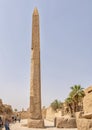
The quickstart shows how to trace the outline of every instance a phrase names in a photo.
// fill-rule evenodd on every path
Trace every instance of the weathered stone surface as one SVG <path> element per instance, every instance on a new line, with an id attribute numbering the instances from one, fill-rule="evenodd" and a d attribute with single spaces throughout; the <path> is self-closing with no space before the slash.
<path id="1" fill-rule="evenodd" d="M 27 111 L 21 111 L 17 113 L 21 116 L 21 119 L 26 119 L 30 118 L 30 113 Z"/>
<path id="2" fill-rule="evenodd" d="M 77 122 L 77 126 L 78 130 L 92 130 L 92 119 L 87 119 L 81 118 L 83 119 L 78 119 Z"/>
<path id="3" fill-rule="evenodd" d="M 3 103 L 2 102 L 2 99 L 0 99 L 0 107 Z"/>
<path id="4" fill-rule="evenodd" d="M 77 117 L 76 115 L 77 126 L 78 130 L 92 130 L 92 86 L 88 87 L 88 88 L 84 90 L 85 94 L 85 96 L 83 100 L 83 109 L 84 113 L 82 113 L 81 118 L 79 113 L 79 119 L 77 114 Z"/>
<path id="5" fill-rule="evenodd" d="M 42 118 L 45 119 L 46 119 L 46 113 L 47 109 L 45 108 L 43 108 L 42 111 Z"/>
<path id="6" fill-rule="evenodd" d="M 0 115 L 4 115 L 5 113 L 11 115 L 13 114 L 13 110 L 11 105 L 3 104 L 2 99 L 0 99 Z"/>
<path id="7" fill-rule="evenodd" d="M 39 16 L 37 8 L 35 8 L 33 13 L 32 20 L 32 40 L 31 55 L 31 73 L 30 88 L 30 117 L 33 119 L 40 119 L 42 118 L 41 109 L 41 81 L 40 77 L 41 79 L 40 74 L 40 40 L 39 25 Z"/>
<path id="8" fill-rule="evenodd" d="M 85 96 L 83 100 L 83 106 L 84 114 L 88 113 L 92 113 L 92 86 L 88 87 L 88 88 L 84 90 L 85 94 Z"/>
<path id="9" fill-rule="evenodd" d="M 55 112 L 57 112 L 50 107 L 48 107 L 46 113 L 46 119 L 50 121 L 54 121 L 55 116 Z"/>
<path id="10" fill-rule="evenodd" d="M 74 118 L 66 118 L 62 117 L 60 118 L 56 118 L 56 127 L 59 128 L 76 128 L 77 127 L 76 124 L 76 119 Z"/>
<path id="11" fill-rule="evenodd" d="M 37 8 L 35 8 L 33 13 L 32 20 L 32 40 L 31 55 L 31 73 L 30 88 L 30 119 L 28 121 L 28 127 L 35 128 L 43 128 L 44 126 L 44 121 L 42 119 L 41 103 L 41 78 L 40 74 L 41 76 L 40 71 L 40 35 L 39 31 L 40 33 L 39 28 L 39 14 Z"/>
<path id="12" fill-rule="evenodd" d="M 84 90 L 85 94 L 86 95 L 87 95 L 92 92 L 92 86 L 90 86 Z"/>
<path id="13" fill-rule="evenodd" d="M 76 119 L 76 120 L 83 117 L 84 112 L 82 111 L 78 112 L 75 113 Z"/>
<path id="14" fill-rule="evenodd" d="M 61 117 L 62 114 L 61 109 L 57 109 L 56 111 L 51 108 L 53 107 L 49 106 L 46 111 L 46 119 L 50 121 L 54 121 L 55 117 Z"/>
<path id="15" fill-rule="evenodd" d="M 83 114 L 82 117 L 88 119 L 92 119 L 92 113 L 86 113 L 88 114 Z"/>
<path id="16" fill-rule="evenodd" d="M 44 128 L 44 120 L 38 120 L 28 119 L 28 127 L 31 128 Z"/>

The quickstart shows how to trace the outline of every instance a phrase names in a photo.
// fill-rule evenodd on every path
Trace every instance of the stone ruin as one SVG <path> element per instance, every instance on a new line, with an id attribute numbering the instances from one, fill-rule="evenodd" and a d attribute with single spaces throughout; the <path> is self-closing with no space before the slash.
<path id="1" fill-rule="evenodd" d="M 13 113 L 13 111 L 11 105 L 3 104 L 2 99 L 0 99 L 0 115 L 6 115 L 4 114 L 12 115 Z"/>
<path id="2" fill-rule="evenodd" d="M 77 120 L 76 118 L 77 124 L 77 126 L 78 130 L 92 130 L 92 86 L 88 87 L 88 88 L 84 90 L 85 94 L 85 96 L 83 100 L 83 112 L 78 113 L 76 114 L 77 116 Z"/>

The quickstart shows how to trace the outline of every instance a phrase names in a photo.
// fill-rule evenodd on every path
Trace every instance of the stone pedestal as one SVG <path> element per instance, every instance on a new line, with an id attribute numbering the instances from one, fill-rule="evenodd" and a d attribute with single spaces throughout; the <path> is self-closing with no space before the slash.
<path id="1" fill-rule="evenodd" d="M 40 120 L 28 119 L 28 127 L 31 128 L 44 128 L 44 120 L 42 119 Z"/>
<path id="2" fill-rule="evenodd" d="M 79 119 L 77 121 L 77 126 L 78 130 L 92 130 L 92 119 L 88 119 L 83 118 Z"/>
<path id="3" fill-rule="evenodd" d="M 56 118 L 56 127 L 59 128 L 77 128 L 76 121 L 76 119 L 74 118 L 70 118 L 62 117 L 60 118 Z M 81 130 L 82 130 L 82 129 L 81 128 Z"/>

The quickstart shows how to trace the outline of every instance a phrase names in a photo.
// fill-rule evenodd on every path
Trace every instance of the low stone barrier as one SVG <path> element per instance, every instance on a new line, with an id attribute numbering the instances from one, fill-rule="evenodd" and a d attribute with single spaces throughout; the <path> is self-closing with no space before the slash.
<path id="1" fill-rule="evenodd" d="M 82 118 L 81 119 L 77 119 L 77 126 L 78 130 L 92 130 L 92 119 L 88 119 Z"/>
<path id="2" fill-rule="evenodd" d="M 68 118 L 63 117 L 59 118 L 56 118 L 56 127 L 59 128 L 77 128 L 76 122 L 76 118 Z"/>

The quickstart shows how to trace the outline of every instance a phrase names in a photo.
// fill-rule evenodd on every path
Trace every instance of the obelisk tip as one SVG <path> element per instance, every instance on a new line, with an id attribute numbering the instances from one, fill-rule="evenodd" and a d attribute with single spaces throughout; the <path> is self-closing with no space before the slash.
<path id="1" fill-rule="evenodd" d="M 39 15 L 38 10 L 35 6 L 33 13 L 33 15 Z"/>

